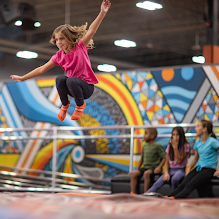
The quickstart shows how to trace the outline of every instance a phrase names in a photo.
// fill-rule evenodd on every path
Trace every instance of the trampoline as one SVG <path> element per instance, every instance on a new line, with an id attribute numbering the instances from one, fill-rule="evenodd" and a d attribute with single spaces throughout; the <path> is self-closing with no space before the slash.
<path id="1" fill-rule="evenodd" d="M 147 197 L 142 195 L 118 194 L 103 195 L 99 194 L 83 193 L 76 192 L 70 193 L 58 193 L 54 194 L 42 193 L 35 193 L 14 192 L 10 193 L 0 193 L 0 218 L 5 219 L 70 219 L 74 218 L 81 219 L 89 218 L 102 219 L 125 219 L 129 218 L 148 219 L 194 219 L 219 218 L 219 198 L 197 199 L 191 199 L 171 200 L 163 198 L 153 197 Z"/>

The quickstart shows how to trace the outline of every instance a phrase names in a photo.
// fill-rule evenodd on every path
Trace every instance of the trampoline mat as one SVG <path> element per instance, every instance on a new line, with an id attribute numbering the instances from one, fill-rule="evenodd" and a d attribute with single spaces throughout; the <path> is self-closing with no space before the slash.
<path id="1" fill-rule="evenodd" d="M 147 219 L 151 218 L 156 219 L 178 219 L 219 218 L 219 198 L 197 199 L 190 199 L 172 200 L 154 197 L 147 197 L 140 195 L 120 194 L 104 195 L 100 195 L 80 193 L 65 193 L 59 194 L 37 193 L 20 193 L 0 193 L 0 218 L 5 219 L 86 219 L 128 219 L 130 218 Z"/>

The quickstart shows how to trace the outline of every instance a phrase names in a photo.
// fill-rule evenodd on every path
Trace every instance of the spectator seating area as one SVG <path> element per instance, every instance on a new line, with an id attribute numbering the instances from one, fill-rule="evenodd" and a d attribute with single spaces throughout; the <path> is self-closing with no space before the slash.
<path id="1" fill-rule="evenodd" d="M 219 177 L 214 177 L 210 182 L 203 186 L 199 188 L 194 190 L 188 197 L 189 198 L 208 197 L 219 197 Z M 114 193 L 130 193 L 130 184 L 131 176 L 127 174 L 121 174 L 116 176 L 111 179 L 111 192 Z M 169 182 L 163 185 L 157 192 L 163 195 L 168 195 L 171 191 L 171 186 Z M 137 194 L 143 194 L 144 192 L 144 179 L 142 176 L 142 178 L 138 180 L 138 184 L 136 190 Z M 151 176 L 151 185 L 161 176 L 157 174 L 156 174 Z"/>

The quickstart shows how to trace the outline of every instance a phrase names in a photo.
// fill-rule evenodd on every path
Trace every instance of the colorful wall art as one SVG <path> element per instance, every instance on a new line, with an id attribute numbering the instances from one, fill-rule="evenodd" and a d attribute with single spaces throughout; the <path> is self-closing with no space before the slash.
<path id="1" fill-rule="evenodd" d="M 58 132 L 57 151 L 57 171 L 69 173 L 73 173 L 109 179 L 120 173 L 127 173 L 129 169 L 130 138 L 72 139 L 62 138 L 62 136 L 69 136 L 122 135 L 130 133 L 130 129 L 101 129 L 104 126 L 127 125 L 151 125 L 185 123 L 196 123 L 201 119 L 206 119 L 218 123 L 219 107 L 219 66 L 211 65 L 198 66 L 200 67 L 187 66 L 180 68 L 168 68 L 156 70 L 121 72 L 110 74 L 97 74 L 99 82 L 95 87 L 94 95 L 85 101 L 87 105 L 82 116 L 77 122 L 70 119 L 76 105 L 74 99 L 70 98 L 71 105 L 68 110 L 68 115 L 62 123 L 57 117 L 61 104 L 55 85 L 55 78 L 32 79 L 24 82 L 9 82 L 1 84 L 0 89 L 0 128 L 36 128 L 36 131 L 22 131 L 10 133 L 1 132 L 0 137 L 9 135 L 26 137 L 42 137 L 42 139 L 30 139 L 13 141 L 7 140 L 0 140 L 0 165 L 43 170 L 52 170 L 52 157 L 53 139 L 48 137 L 54 135 L 49 129 L 56 126 L 79 127 L 98 126 L 100 129 L 80 130 L 63 130 Z M 136 167 L 141 151 L 142 139 L 134 139 L 134 167 Z M 171 133 L 172 128 L 158 128 L 158 134 L 167 134 Z M 156 140 L 161 143 L 165 149 L 170 139 L 160 138 Z M 135 134 L 144 134 L 144 129 L 135 130 Z M 188 128 L 186 132 L 194 132 L 194 128 Z M 89 182 L 81 178 L 80 182 Z M 215 132 L 219 131 L 215 126 Z"/>

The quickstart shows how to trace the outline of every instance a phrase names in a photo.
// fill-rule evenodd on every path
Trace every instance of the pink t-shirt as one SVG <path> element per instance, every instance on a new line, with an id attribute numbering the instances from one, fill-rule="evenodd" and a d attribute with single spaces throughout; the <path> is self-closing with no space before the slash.
<path id="1" fill-rule="evenodd" d="M 177 161 L 176 157 L 174 155 L 174 159 L 172 162 L 169 158 L 169 167 L 172 168 L 182 168 L 186 167 L 189 155 L 190 149 L 190 148 L 189 144 L 185 144 L 184 147 L 184 152 L 188 153 L 184 160 L 183 159 L 182 163 L 178 164 Z M 168 145 L 165 151 L 166 153 L 170 153 L 169 152 L 170 145 Z M 181 155 L 183 151 L 181 151 L 183 150 L 179 151 L 180 155 Z"/>
<path id="2" fill-rule="evenodd" d="M 51 59 L 54 64 L 60 66 L 66 73 L 68 77 L 74 77 L 79 78 L 85 81 L 89 84 L 97 84 L 98 80 L 95 75 L 91 67 L 91 64 L 88 56 L 87 51 L 88 48 L 84 46 L 82 40 L 79 40 L 78 44 L 74 47 L 72 49 L 69 53 L 65 54 L 63 50 L 59 51 L 54 55 L 53 55 Z"/>

